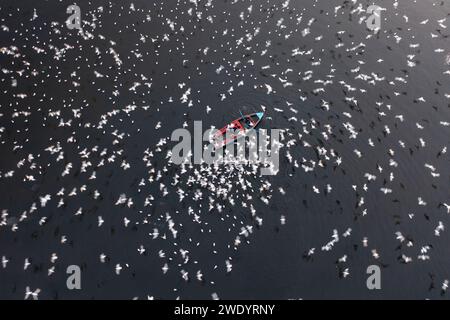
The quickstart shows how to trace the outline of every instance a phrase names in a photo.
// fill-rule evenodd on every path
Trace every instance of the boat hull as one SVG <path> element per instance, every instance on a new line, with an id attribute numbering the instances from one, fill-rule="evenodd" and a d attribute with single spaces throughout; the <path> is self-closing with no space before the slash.
<path id="1" fill-rule="evenodd" d="M 233 121 L 229 124 L 216 132 L 212 138 L 211 142 L 216 150 L 222 148 L 231 143 L 232 143 L 242 137 L 244 137 L 249 133 L 247 132 L 254 130 L 258 126 L 262 119 L 265 114 L 261 112 L 253 113 L 254 114 L 245 115 Z"/>

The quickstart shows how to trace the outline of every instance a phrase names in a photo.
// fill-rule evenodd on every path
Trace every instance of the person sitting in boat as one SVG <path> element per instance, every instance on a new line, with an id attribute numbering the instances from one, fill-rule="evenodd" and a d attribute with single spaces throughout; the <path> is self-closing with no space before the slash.
<path id="1" fill-rule="evenodd" d="M 248 116 L 244 121 L 245 121 L 246 128 L 251 129 L 249 128 L 253 128 L 253 123 Z"/>
<path id="2" fill-rule="evenodd" d="M 232 123 L 227 126 L 227 131 L 228 131 L 234 134 L 238 131 L 239 131 L 239 128 L 234 124 L 236 123 Z"/>

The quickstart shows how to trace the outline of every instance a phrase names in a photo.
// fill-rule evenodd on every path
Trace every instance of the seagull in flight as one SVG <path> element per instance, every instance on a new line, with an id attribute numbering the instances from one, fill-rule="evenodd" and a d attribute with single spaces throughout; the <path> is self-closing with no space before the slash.
<path id="1" fill-rule="evenodd" d="M 445 206 L 447 210 L 447 214 L 448 212 L 450 215 L 450 205 L 449 205 L 445 203 L 443 203 L 443 206 Z"/>
<path id="2" fill-rule="evenodd" d="M 9 261 L 5 256 L 2 256 L 2 267 L 5 268 L 6 268 L 7 264 Z"/>
<path id="3" fill-rule="evenodd" d="M 34 291 L 31 291 L 29 286 L 27 286 L 24 300 L 27 300 L 30 296 L 34 299 L 32 300 L 38 300 L 38 295 L 41 291 L 42 290 L 38 288 Z"/>

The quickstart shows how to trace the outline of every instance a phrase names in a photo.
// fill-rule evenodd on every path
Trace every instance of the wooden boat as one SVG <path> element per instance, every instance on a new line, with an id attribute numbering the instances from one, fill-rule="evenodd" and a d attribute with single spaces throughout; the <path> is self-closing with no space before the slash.
<path id="1" fill-rule="evenodd" d="M 264 114 L 263 112 L 259 112 L 251 114 L 245 115 L 233 121 L 229 124 L 216 132 L 212 138 L 212 142 L 216 150 L 224 147 L 229 144 L 246 135 L 248 131 L 255 129 L 263 118 Z M 227 138 L 227 133 L 229 137 Z"/>

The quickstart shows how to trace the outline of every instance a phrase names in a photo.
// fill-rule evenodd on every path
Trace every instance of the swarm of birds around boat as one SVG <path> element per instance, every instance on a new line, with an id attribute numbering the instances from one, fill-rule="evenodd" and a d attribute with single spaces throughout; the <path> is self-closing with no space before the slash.
<path id="1" fill-rule="evenodd" d="M 231 289 L 256 274 L 265 281 L 281 280 L 283 275 L 268 276 L 264 267 L 245 274 L 246 252 L 252 252 L 268 263 L 275 263 L 261 243 L 269 238 L 275 246 L 287 234 L 292 248 L 280 247 L 271 252 L 284 253 L 303 270 L 300 277 L 291 275 L 292 281 L 335 279 L 340 289 L 359 277 L 361 265 L 379 264 L 387 272 L 410 270 L 403 264 L 413 267 L 418 279 L 429 279 L 431 289 L 413 292 L 422 298 L 446 293 L 449 278 L 444 272 L 446 260 L 438 268 L 430 265 L 445 255 L 450 208 L 449 185 L 450 82 L 448 35 L 448 2 L 429 4 L 411 0 L 383 2 L 384 25 L 376 35 L 362 23 L 367 3 L 359 0 L 330 2 L 320 1 L 251 1 L 184 0 L 180 1 L 80 2 L 82 31 L 67 29 L 64 3 L 33 2 L 31 10 L 20 3 L 0 7 L 1 62 L 0 149 L 3 158 L 0 169 L 0 258 L 0 298 L 51 299 L 80 295 L 85 298 L 117 297 L 130 299 L 267 297 L 272 293 Z M 241 133 L 258 128 L 281 128 L 280 171 L 276 176 L 261 176 L 259 164 L 174 164 L 170 159 L 173 143 L 169 137 L 175 128 L 191 129 L 195 120 L 219 127 L 231 121 L 241 108 L 244 114 L 219 131 Z M 66 290 L 67 266 L 80 265 L 85 288 L 78 292 Z M 286 298 L 307 298 L 311 286 L 298 286 Z M 363 282 L 348 287 L 364 287 Z M 232 142 L 225 140 L 217 148 Z"/>

